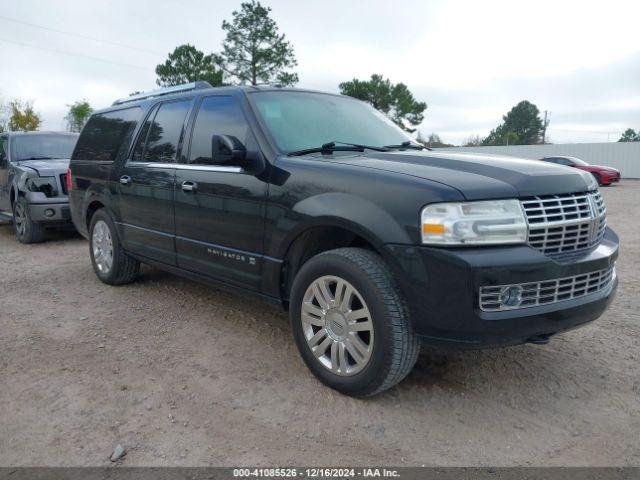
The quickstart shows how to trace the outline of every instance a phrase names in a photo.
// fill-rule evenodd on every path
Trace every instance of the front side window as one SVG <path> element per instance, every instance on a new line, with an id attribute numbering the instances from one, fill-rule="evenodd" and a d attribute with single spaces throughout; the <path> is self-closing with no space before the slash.
<path id="1" fill-rule="evenodd" d="M 147 162 L 153 162 L 168 163 L 175 162 L 179 144 L 182 137 L 183 128 L 185 119 L 190 107 L 191 100 L 165 103 L 161 104 L 150 124 L 146 140 L 146 146 L 142 157 L 142 161 Z"/>
<path id="2" fill-rule="evenodd" d="M 226 135 L 234 137 L 246 146 L 248 142 L 249 128 L 245 117 L 238 102 L 235 98 L 227 96 L 213 96 L 204 98 L 198 111 L 193 131 L 188 162 L 194 164 L 213 164 L 212 151 L 212 135 Z"/>
<path id="3" fill-rule="evenodd" d="M 251 94 L 259 116 L 280 150 L 287 152 L 318 147 L 331 141 L 361 144 L 374 146 L 397 145 L 412 139 L 386 116 L 365 103 L 348 97 L 314 93 L 283 91 L 281 92 L 257 92 Z"/>
<path id="4" fill-rule="evenodd" d="M 30 134 L 28 135 L 16 135 L 12 140 L 12 161 L 32 160 L 70 159 L 72 153 L 78 139 L 78 135 L 64 134 Z"/>
<path id="5" fill-rule="evenodd" d="M 140 112 L 139 106 L 131 108 L 96 114 L 91 117 L 83 129 L 77 144 L 73 152 L 72 159 L 80 160 L 113 161 L 117 158 L 118 154 L 129 141 L 128 137 L 132 132 L 137 122 Z"/>

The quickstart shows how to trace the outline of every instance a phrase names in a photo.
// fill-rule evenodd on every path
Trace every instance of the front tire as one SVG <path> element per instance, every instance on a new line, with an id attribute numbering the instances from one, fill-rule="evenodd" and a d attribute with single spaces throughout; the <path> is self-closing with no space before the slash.
<path id="1" fill-rule="evenodd" d="M 45 240 L 46 233 L 45 228 L 41 224 L 35 223 L 31 220 L 27 202 L 23 197 L 19 197 L 15 202 L 13 206 L 13 221 L 16 237 L 21 243 L 26 244 L 39 243 Z"/>
<path id="2" fill-rule="evenodd" d="M 342 248 L 322 253 L 306 262 L 295 277 L 291 293 L 290 316 L 294 338 L 304 362 L 316 377 L 326 385 L 347 395 L 358 396 L 374 395 L 392 387 L 402 380 L 413 368 L 419 352 L 419 341 L 412 328 L 405 302 L 390 269 L 378 255 L 367 250 L 356 248 Z"/>
<path id="3" fill-rule="evenodd" d="M 100 209 L 92 217 L 89 231 L 90 255 L 94 271 L 100 280 L 110 285 L 119 285 L 133 282 L 139 274 L 140 263 L 125 253 L 119 240 L 114 223 L 106 210 Z"/>

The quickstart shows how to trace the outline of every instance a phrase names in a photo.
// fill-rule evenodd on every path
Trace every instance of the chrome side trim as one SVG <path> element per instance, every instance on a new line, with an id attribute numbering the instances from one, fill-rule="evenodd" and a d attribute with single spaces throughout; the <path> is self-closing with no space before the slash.
<path id="1" fill-rule="evenodd" d="M 196 165 L 173 164 L 167 163 L 150 163 L 145 166 L 152 168 L 172 168 L 178 170 L 203 171 L 215 172 L 232 173 L 243 173 L 244 171 L 242 167 L 232 166 L 218 166 Z"/>

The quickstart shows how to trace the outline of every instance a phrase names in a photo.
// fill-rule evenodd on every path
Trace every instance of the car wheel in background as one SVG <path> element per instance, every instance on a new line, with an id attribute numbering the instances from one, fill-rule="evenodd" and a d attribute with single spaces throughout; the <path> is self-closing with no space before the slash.
<path id="1" fill-rule="evenodd" d="M 100 209 L 92 216 L 89 232 L 90 254 L 94 270 L 99 279 L 108 284 L 113 285 L 125 284 L 134 281 L 139 272 L 140 263 L 125 253 L 121 245 L 113 222 L 106 210 Z"/>
<path id="2" fill-rule="evenodd" d="M 302 358 L 313 374 L 325 384 L 345 394 L 356 396 L 368 396 L 384 391 L 401 381 L 413 368 L 419 352 L 419 341 L 412 328 L 405 302 L 390 270 L 379 255 L 367 250 L 356 248 L 342 248 L 319 254 L 307 261 L 296 275 L 291 292 L 290 315 L 294 337 Z"/>
<path id="3" fill-rule="evenodd" d="M 29 213 L 28 205 L 26 201 L 23 197 L 19 197 L 15 202 L 13 206 L 13 219 L 14 229 L 17 239 L 24 244 L 38 243 L 44 241 L 46 234 L 45 228 L 41 224 L 35 223 L 31 220 Z"/>

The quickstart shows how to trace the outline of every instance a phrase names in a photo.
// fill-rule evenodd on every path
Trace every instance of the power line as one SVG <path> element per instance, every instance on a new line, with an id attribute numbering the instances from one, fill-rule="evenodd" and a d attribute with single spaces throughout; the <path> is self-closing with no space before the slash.
<path id="1" fill-rule="evenodd" d="M 0 38 L 0 42 L 10 43 L 24 47 L 32 48 L 50 52 L 69 56 L 73 56 L 81 58 L 88 59 L 101 62 L 124 67 L 133 68 L 146 71 L 152 71 L 151 69 L 142 66 L 122 63 L 100 58 L 96 57 L 59 50 L 50 48 L 27 44 L 3 38 Z"/>
<path id="2" fill-rule="evenodd" d="M 165 53 L 155 51 L 134 46 L 93 37 L 80 34 L 57 29 L 24 21 L 0 15 L 0 19 L 24 25 L 31 27 L 66 35 L 111 45 L 123 48 L 131 49 L 151 54 L 164 56 Z"/>

